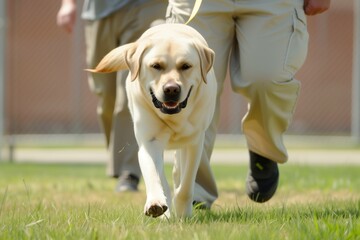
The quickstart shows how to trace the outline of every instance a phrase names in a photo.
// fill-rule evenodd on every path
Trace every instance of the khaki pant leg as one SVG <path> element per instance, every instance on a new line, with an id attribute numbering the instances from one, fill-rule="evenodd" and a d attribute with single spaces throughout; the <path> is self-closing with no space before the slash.
<path id="1" fill-rule="evenodd" d="M 304 61 L 307 53 L 308 35 L 306 27 L 306 20 L 301 1 L 297 4 L 293 1 L 264 1 L 264 4 L 258 4 L 261 8 L 251 5 L 250 1 L 247 6 L 242 5 L 240 9 L 250 9 L 255 14 L 248 14 L 236 20 L 236 32 L 237 42 L 234 46 L 231 58 L 231 76 L 233 89 L 246 97 L 249 102 L 248 112 L 244 118 L 242 125 L 249 149 L 254 152 L 280 163 L 286 162 L 288 157 L 283 141 L 283 134 L 287 129 L 292 118 L 299 91 L 300 83 L 293 77 Z"/>
<path id="2" fill-rule="evenodd" d="M 93 74 L 89 75 L 89 84 L 91 91 L 95 93 L 99 98 L 97 109 L 97 113 L 100 121 L 100 125 L 105 135 L 107 145 L 109 149 L 110 160 L 107 163 L 107 175 L 117 177 L 124 171 L 133 173 L 138 176 L 141 175 L 137 157 L 137 145 L 134 136 L 131 116 L 127 106 L 127 101 L 125 91 L 125 81 L 127 73 L 126 70 L 118 73 L 102 74 Z M 134 41 L 148 28 L 153 20 L 158 18 L 165 17 L 166 2 L 157 0 L 150 7 L 145 4 L 144 6 L 133 6 L 134 2 L 126 7 L 111 15 L 103 19 L 96 21 L 85 21 L 86 54 L 87 66 L 93 69 L 107 53 L 120 45 Z"/>
<path id="3" fill-rule="evenodd" d="M 129 71 L 121 71 L 117 73 L 116 83 L 116 97 L 115 106 L 113 114 L 113 123 L 109 146 L 110 158 L 107 167 L 107 173 L 111 176 L 117 176 L 124 174 L 132 173 L 139 177 L 141 176 L 141 173 L 138 160 L 138 146 L 135 138 L 132 119 L 128 106 L 125 87 L 125 82 Z M 118 45 L 121 45 L 136 41 L 140 37 L 142 33 L 148 29 L 153 21 L 165 18 L 166 2 L 162 0 L 157 0 L 135 6 L 131 4 L 127 7 L 115 13 L 111 16 L 112 20 L 112 28 L 117 37 Z"/>
<path id="4" fill-rule="evenodd" d="M 120 148 L 125 146 L 119 144 L 115 148 L 114 139 L 114 128 L 120 128 L 114 126 L 121 126 L 122 124 L 116 118 L 114 114 L 116 98 L 117 98 L 117 73 L 110 73 L 108 74 L 91 74 L 89 77 L 89 83 L 91 91 L 95 93 L 98 97 L 97 113 L 100 121 L 100 125 L 105 135 L 106 140 L 106 144 L 108 148 L 109 159 L 107 162 L 107 174 L 112 177 L 118 177 L 120 174 L 120 167 L 121 159 L 116 155 L 120 152 Z M 112 25 L 113 16 L 112 16 L 96 21 L 87 21 L 85 27 L 85 37 L 87 49 L 87 63 L 89 68 L 94 68 L 107 53 L 118 46 L 118 40 L 117 35 L 113 28 L 109 27 Z"/>
<path id="5" fill-rule="evenodd" d="M 117 73 L 116 86 L 116 102 L 113 117 L 113 123 L 109 147 L 110 160 L 107 164 L 107 175 L 116 177 L 121 175 L 130 173 L 140 177 L 141 173 L 138 158 L 138 146 L 135 138 L 133 124 L 130 112 L 128 108 L 125 86 L 125 83 L 128 71 L 121 71 Z"/>
<path id="6" fill-rule="evenodd" d="M 233 38 L 233 30 L 231 27 L 231 16 L 222 16 L 200 17 L 189 24 L 200 32 L 208 42 L 210 48 L 214 50 L 215 56 L 214 69 L 217 81 L 216 107 L 213 119 L 205 134 L 205 143 L 200 165 L 196 178 L 195 199 L 199 198 L 208 202 L 214 202 L 218 196 L 218 193 L 214 177 L 211 173 L 210 164 L 211 157 L 213 150 L 216 137 L 221 112 L 220 105 L 220 99 L 223 91 L 224 81 L 226 77 L 228 58 L 231 47 L 231 42 Z"/>
<path id="7" fill-rule="evenodd" d="M 189 24 L 202 34 L 211 49 L 215 50 L 215 56 L 214 69 L 218 86 L 216 100 L 216 107 L 213 120 L 206 132 L 205 137 L 204 151 L 202 155 L 201 162 L 197 173 L 194 196 L 194 200 L 211 204 L 217 199 L 218 195 L 215 179 L 210 167 L 210 161 L 214 145 L 220 114 L 220 98 L 223 88 L 224 80 L 226 76 L 228 59 L 234 35 L 233 21 L 231 15 L 227 14 L 232 10 L 231 5 L 227 1 L 209 0 L 203 3 L 197 15 Z M 174 0 L 170 2 L 167 12 L 167 23 L 183 23 L 187 21 L 195 1 Z M 225 14 L 217 14 L 217 12 L 222 12 Z M 212 14 L 207 13 L 212 12 Z"/>
<path id="8" fill-rule="evenodd" d="M 116 73 L 109 74 L 89 74 L 88 79 L 90 90 L 98 96 L 97 112 L 101 128 L 105 134 L 107 146 L 109 145 L 112 126 L 112 120 L 116 95 Z M 116 39 L 107 36 L 111 36 L 110 28 L 106 28 L 107 21 L 85 21 L 86 60 L 88 68 L 94 68 L 109 51 L 117 46 Z"/>

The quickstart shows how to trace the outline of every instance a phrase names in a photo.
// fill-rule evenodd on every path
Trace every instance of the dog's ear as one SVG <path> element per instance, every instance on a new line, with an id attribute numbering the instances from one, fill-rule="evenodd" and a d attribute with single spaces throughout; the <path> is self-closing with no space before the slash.
<path id="1" fill-rule="evenodd" d="M 129 57 L 135 52 L 136 48 L 136 41 L 135 43 L 131 43 L 123 45 L 114 49 L 107 54 L 94 69 L 84 69 L 87 71 L 97 73 L 107 73 L 128 69 L 130 69 L 129 62 L 130 62 Z"/>
<path id="2" fill-rule="evenodd" d="M 207 82 L 207 74 L 210 70 L 212 67 L 214 62 L 215 54 L 213 50 L 201 43 L 194 43 L 195 46 L 199 55 L 200 60 L 201 70 L 202 79 L 206 84 Z"/>
<path id="3" fill-rule="evenodd" d="M 131 80 L 133 81 L 139 76 L 142 60 L 144 53 L 150 44 L 148 42 L 142 41 L 144 42 L 139 43 L 133 51 L 129 51 L 126 60 L 130 70 L 131 76 Z"/>

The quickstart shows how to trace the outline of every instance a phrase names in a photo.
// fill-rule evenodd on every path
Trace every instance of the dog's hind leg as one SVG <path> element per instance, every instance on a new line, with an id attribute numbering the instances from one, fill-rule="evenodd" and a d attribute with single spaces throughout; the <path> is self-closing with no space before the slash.
<path id="1" fill-rule="evenodd" d="M 180 185 L 181 164 L 180 156 L 181 154 L 181 150 L 177 150 L 175 153 L 174 164 L 172 173 L 174 189 L 177 189 Z"/>
<path id="2" fill-rule="evenodd" d="M 188 147 L 178 150 L 178 155 L 175 161 L 176 161 L 175 166 L 179 167 L 173 173 L 173 177 L 178 177 L 178 182 L 175 178 L 173 183 L 179 183 L 175 185 L 174 194 L 174 204 L 175 212 L 178 217 L 187 217 L 192 215 L 192 204 L 194 192 L 195 181 L 196 175 L 200 162 L 203 147 L 204 137 L 203 135 L 196 144 L 187 146 Z"/>

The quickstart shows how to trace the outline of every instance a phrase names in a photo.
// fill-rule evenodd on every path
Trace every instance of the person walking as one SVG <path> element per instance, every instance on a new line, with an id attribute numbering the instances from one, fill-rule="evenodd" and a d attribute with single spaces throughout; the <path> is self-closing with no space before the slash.
<path id="1" fill-rule="evenodd" d="M 88 80 L 91 91 L 97 95 L 99 99 L 97 108 L 97 112 L 100 122 L 101 127 L 105 135 L 109 155 L 109 160 L 107 163 L 107 174 L 112 177 L 120 179 L 115 191 L 137 191 L 139 181 L 141 174 L 137 156 L 138 148 L 134 135 L 133 126 L 130 113 L 128 109 L 125 88 L 125 81 L 128 71 L 120 71 L 122 72 L 107 74 L 89 74 Z M 144 31 L 150 27 L 153 22 L 164 20 L 167 3 L 162 0 L 84 0 L 81 16 L 84 21 L 85 31 L 86 53 L 87 68 L 94 68 L 107 53 L 118 46 L 132 42 L 137 40 Z M 76 20 L 77 5 L 76 0 L 62 0 L 61 6 L 57 16 L 57 24 L 69 33 L 73 31 Z"/>
<path id="2" fill-rule="evenodd" d="M 283 141 L 283 135 L 292 119 L 299 92 L 300 84 L 295 78 L 296 73 L 304 63 L 308 48 L 307 15 L 315 15 L 326 11 L 330 6 L 330 0 L 207 0 L 202 2 L 198 11 L 189 24 L 201 33 L 215 52 L 215 59 L 214 68 L 218 86 L 216 112 L 211 125 L 207 131 L 205 147 L 202 157 L 210 161 L 216 135 L 216 131 L 220 113 L 220 98 L 228 69 L 233 91 L 242 94 L 248 100 L 248 111 L 242 121 L 242 131 L 246 138 L 249 151 L 250 164 L 246 184 L 247 195 L 254 201 L 262 203 L 268 201 L 275 193 L 278 185 L 279 177 L 278 163 L 285 163 L 288 159 L 287 151 Z M 169 0 L 166 19 L 167 23 L 185 23 L 191 15 L 195 0 Z M 210 205 L 217 195 L 217 190 L 213 179 L 202 175 L 200 168 L 196 181 L 214 198 L 202 199 Z"/>

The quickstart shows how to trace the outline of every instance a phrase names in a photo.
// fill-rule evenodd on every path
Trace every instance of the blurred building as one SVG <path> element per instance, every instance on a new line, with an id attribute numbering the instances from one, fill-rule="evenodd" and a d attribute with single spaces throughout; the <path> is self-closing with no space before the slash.
<path id="1" fill-rule="evenodd" d="M 97 98 L 89 91 L 84 69 L 85 65 L 83 30 L 81 21 L 78 22 L 77 31 L 72 35 L 68 35 L 56 25 L 56 15 L 60 5 L 60 1 L 46 1 L 42 0 L 22 1 L 14 1 L 6 0 L 7 24 L 5 66 L 6 71 L 5 90 L 5 134 L 79 133 L 100 133 L 96 113 Z M 353 1 L 332 1 L 332 8 L 327 13 L 313 17 L 308 18 L 310 38 L 309 54 L 306 63 L 296 77 L 302 82 L 302 88 L 294 119 L 290 129 L 290 133 L 299 134 L 337 134 L 346 135 L 350 134 L 351 122 L 351 97 L 353 46 Z M 240 123 L 247 107 L 245 100 L 240 96 L 233 93 L 227 82 L 222 99 L 220 133 L 240 133 Z"/>

